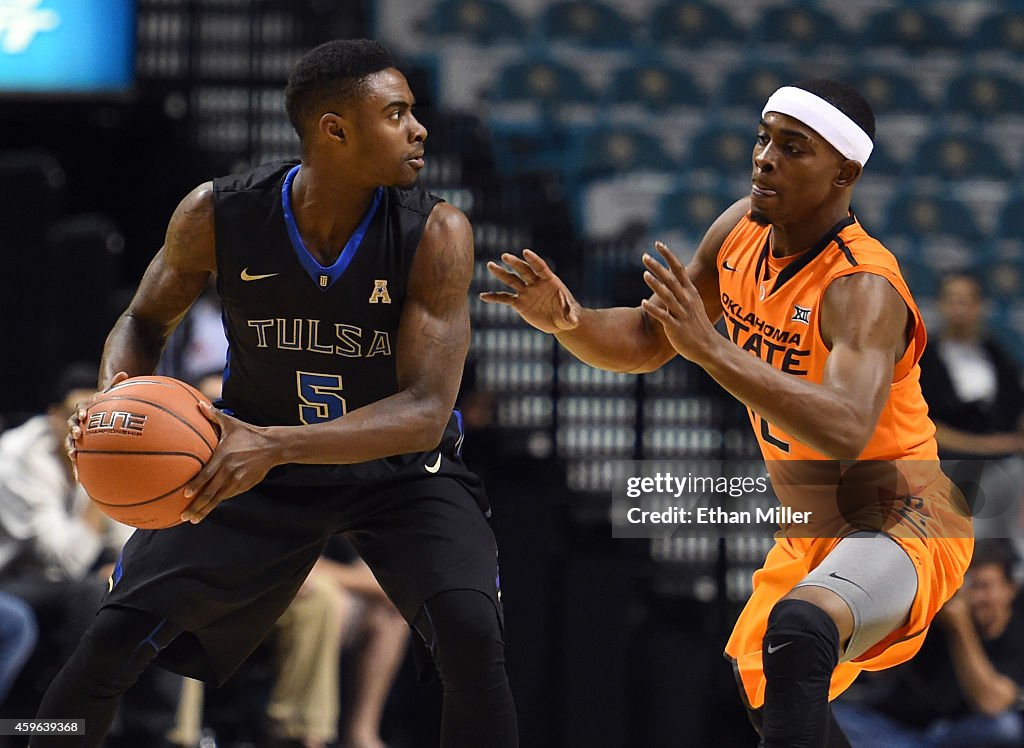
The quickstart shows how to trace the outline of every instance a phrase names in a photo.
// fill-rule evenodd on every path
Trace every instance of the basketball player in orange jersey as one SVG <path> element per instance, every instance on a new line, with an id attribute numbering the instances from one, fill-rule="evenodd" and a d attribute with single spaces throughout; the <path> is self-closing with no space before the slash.
<path id="1" fill-rule="evenodd" d="M 170 219 L 164 245 L 150 264 L 131 303 L 106 340 L 99 385 L 153 372 L 167 337 L 215 273 L 230 347 L 219 409 L 203 410 L 220 430 L 220 441 L 210 460 L 184 490 L 194 498 L 180 526 L 132 534 L 110 580 L 111 588 L 95 620 L 43 699 L 38 716 L 85 719 L 86 736 L 36 736 L 32 746 L 100 746 L 120 697 L 152 662 L 196 679 L 222 683 L 254 649 L 296 594 L 331 534 L 344 533 L 432 656 L 444 690 L 441 744 L 447 748 L 511 748 L 518 744 L 516 715 L 505 667 L 496 547 L 483 488 L 461 459 L 462 417 L 453 408 L 470 339 L 468 291 L 473 265 L 473 230 L 464 215 L 415 184 L 424 159 L 426 131 L 413 113 L 414 96 L 385 47 L 369 40 L 338 40 L 319 46 L 301 57 L 284 91 L 287 113 L 300 138 L 302 161 L 272 163 L 202 184 L 185 197 Z M 81 433 L 80 416 L 71 423 L 71 451 Z"/>
<path id="2" fill-rule="evenodd" d="M 753 150 L 752 193 L 732 205 L 712 224 L 687 268 L 663 244 L 656 245 L 668 267 L 645 254 L 645 280 L 654 293 L 637 308 L 584 309 L 536 253 L 504 254 L 505 267 L 490 262 L 490 271 L 512 290 L 481 294 L 485 301 L 509 304 L 530 324 L 550 334 L 582 361 L 603 369 L 640 373 L 653 371 L 678 354 L 699 365 L 747 407 L 779 499 L 823 515 L 812 530 L 784 524 L 762 568 L 754 576 L 754 590 L 725 648 L 763 746 L 792 748 L 849 745 L 830 714 L 829 701 L 847 688 L 861 670 L 886 668 L 914 656 L 936 611 L 960 586 L 974 546 L 963 500 L 938 468 L 934 431 L 919 385 L 918 361 L 926 340 L 923 322 L 892 255 L 864 230 L 850 211 L 851 194 L 873 147 L 874 116 L 865 99 L 847 85 L 817 79 L 780 88 L 765 105 Z M 836 512 L 836 481 L 829 495 L 802 489 L 815 483 L 799 472 L 820 470 L 827 460 L 860 461 L 868 490 L 843 494 L 844 512 Z M 719 336 L 712 324 L 725 314 L 729 337 Z M 899 491 L 880 491 L 895 478 L 902 484 Z"/>

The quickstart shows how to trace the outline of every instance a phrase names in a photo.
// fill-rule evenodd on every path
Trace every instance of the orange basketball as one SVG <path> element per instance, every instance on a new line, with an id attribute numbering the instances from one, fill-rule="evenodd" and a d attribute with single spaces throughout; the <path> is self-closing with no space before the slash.
<path id="1" fill-rule="evenodd" d="M 102 511 L 115 520 L 139 528 L 153 529 L 170 527 L 181 523 L 180 514 L 193 501 L 184 497 L 183 488 L 208 461 L 218 441 L 217 431 L 200 410 L 199 402 L 211 402 L 196 389 L 176 379 L 160 376 L 142 376 L 126 380 L 108 389 L 88 408 L 77 450 L 78 477 L 85 490 Z"/>

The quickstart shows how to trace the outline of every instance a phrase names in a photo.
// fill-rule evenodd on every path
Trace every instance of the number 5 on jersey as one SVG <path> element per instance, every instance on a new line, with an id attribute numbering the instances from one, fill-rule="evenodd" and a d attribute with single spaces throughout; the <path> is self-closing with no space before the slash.
<path id="1" fill-rule="evenodd" d="M 346 401 L 341 395 L 342 379 L 341 375 L 296 371 L 299 406 L 299 418 L 302 423 L 308 425 L 329 421 L 345 415 L 347 411 Z"/>

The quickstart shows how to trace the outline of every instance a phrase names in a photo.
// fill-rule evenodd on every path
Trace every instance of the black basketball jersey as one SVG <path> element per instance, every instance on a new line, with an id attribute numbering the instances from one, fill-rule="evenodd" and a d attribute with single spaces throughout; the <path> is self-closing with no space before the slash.
<path id="1" fill-rule="evenodd" d="M 248 172 L 213 180 L 218 282 L 229 349 L 221 405 L 242 420 L 257 425 L 300 425 L 327 421 L 398 392 L 394 351 L 412 260 L 430 211 L 440 200 L 421 189 L 378 188 L 363 219 L 334 264 L 324 268 L 305 248 L 291 210 L 290 187 L 299 165 L 289 162 L 264 165 Z"/>

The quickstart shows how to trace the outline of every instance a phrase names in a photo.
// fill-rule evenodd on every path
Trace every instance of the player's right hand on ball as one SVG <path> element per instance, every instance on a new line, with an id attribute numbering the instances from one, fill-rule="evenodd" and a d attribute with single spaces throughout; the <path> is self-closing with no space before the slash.
<path id="1" fill-rule="evenodd" d="M 546 333 L 555 333 L 574 329 L 579 323 L 581 307 L 565 285 L 540 256 L 526 248 L 521 258 L 507 252 L 501 255 L 504 266 L 494 262 L 488 262 L 488 270 L 513 291 L 496 291 L 480 293 L 480 297 L 484 302 L 506 304 L 516 310 L 528 324 Z"/>
<path id="2" fill-rule="evenodd" d="M 86 417 L 87 410 L 104 391 L 96 391 L 88 400 L 76 402 L 75 409 L 69 417 L 67 422 L 68 432 L 65 443 L 66 451 L 74 469 L 77 481 L 76 444 L 83 434 L 81 425 Z M 130 378 L 126 372 L 122 371 L 116 374 L 109 383 L 108 388 Z"/>

